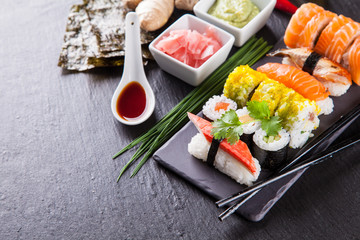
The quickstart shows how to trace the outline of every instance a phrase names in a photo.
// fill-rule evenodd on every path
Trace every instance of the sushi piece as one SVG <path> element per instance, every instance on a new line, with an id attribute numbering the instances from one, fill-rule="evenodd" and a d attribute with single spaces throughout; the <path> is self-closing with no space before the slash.
<path id="1" fill-rule="evenodd" d="M 342 15 L 338 15 L 340 16 L 335 16 L 332 20 L 324 29 L 321 33 L 315 46 L 313 50 L 320 54 L 321 55 L 325 56 L 326 49 L 327 49 L 333 39 L 336 32 L 343 26 L 348 23 L 352 21 L 353 20 Z"/>
<path id="2" fill-rule="evenodd" d="M 255 91 L 251 100 L 260 102 L 264 101 L 268 103 L 269 109 L 271 114 L 279 117 L 283 128 L 288 131 L 291 137 L 289 145 L 292 148 L 297 148 L 302 147 L 305 143 L 312 135 L 312 131 L 316 129 L 319 125 L 320 121 L 318 117 L 320 109 L 314 101 L 307 99 L 292 89 L 287 87 L 283 84 L 274 80 L 269 79 L 262 82 Z"/>
<path id="3" fill-rule="evenodd" d="M 273 136 L 267 136 L 266 132 L 262 129 L 258 129 L 253 136 L 252 152 L 254 157 L 258 160 L 262 168 L 270 169 L 273 170 L 277 168 L 285 161 L 287 157 L 288 147 L 290 140 L 290 135 L 285 129 L 281 129 L 278 134 L 279 135 Z"/>
<path id="4" fill-rule="evenodd" d="M 295 43 L 296 47 L 307 47 L 312 49 L 314 47 L 316 39 L 318 39 L 319 36 L 321 32 L 330 22 L 330 21 L 337 15 L 329 11 L 321 11 L 312 17 L 310 21 L 305 25 L 304 29 L 299 37 L 297 42 Z"/>
<path id="5" fill-rule="evenodd" d="M 237 108 L 237 103 L 232 100 L 228 98 L 223 95 L 219 96 L 220 95 L 215 95 L 207 101 L 203 107 L 202 111 L 205 116 L 206 117 L 211 120 L 214 121 L 220 118 L 221 118 L 222 114 L 231 109 L 236 110 Z"/>
<path id="6" fill-rule="evenodd" d="M 282 83 L 286 86 L 293 89 L 299 93 L 306 98 L 317 101 L 323 100 L 329 96 L 329 91 L 326 90 L 322 83 L 321 83 L 308 73 L 301 70 L 293 66 L 277 63 L 267 63 L 257 68 L 256 70 L 266 74 L 269 78 L 273 79 Z"/>
<path id="7" fill-rule="evenodd" d="M 355 22 L 351 21 L 340 28 L 334 35 L 333 39 L 327 49 L 324 55 L 335 62 L 340 63 L 342 57 L 346 50 L 360 33 L 360 23 Z"/>
<path id="8" fill-rule="evenodd" d="M 213 162 L 213 165 L 220 171 L 232 178 L 240 184 L 252 185 L 254 181 L 256 181 L 260 173 L 261 169 L 260 165 L 257 159 L 253 158 L 249 149 L 244 142 L 240 141 L 233 145 L 231 145 L 225 140 L 221 141 Z M 188 152 L 196 158 L 207 161 L 209 151 L 213 138 L 210 133 L 212 126 L 210 122 L 194 114 L 188 113 L 188 117 L 194 124 L 199 132 L 193 137 L 188 145 Z"/>
<path id="9" fill-rule="evenodd" d="M 351 74 L 343 67 L 339 64 L 334 62 L 327 58 L 320 55 L 313 51 L 308 48 L 295 48 L 293 49 L 280 49 L 267 55 L 272 56 L 280 56 L 284 57 L 283 64 L 286 64 L 294 66 L 307 72 L 312 75 L 324 85 L 329 91 L 331 96 L 340 96 L 344 94 L 348 90 L 352 83 L 351 78 Z"/>
<path id="10" fill-rule="evenodd" d="M 247 102 L 251 97 L 251 95 L 256 87 L 264 80 L 269 78 L 264 74 L 254 70 L 247 65 L 241 65 L 233 70 L 229 75 L 224 86 L 223 92 L 225 96 L 235 101 L 239 108 L 245 107 Z"/>
<path id="11" fill-rule="evenodd" d="M 279 116 L 282 121 L 282 127 L 288 131 L 291 137 L 289 145 L 292 148 L 300 148 L 306 143 L 309 138 L 313 136 L 312 131 L 318 128 L 320 121 L 318 117 L 320 113 L 320 109 L 317 103 L 305 98 L 301 95 L 294 91 L 284 96 L 282 101 L 279 105 L 275 113 L 276 116 Z"/>
<path id="12" fill-rule="evenodd" d="M 242 108 L 235 111 L 241 123 L 243 123 L 242 125 L 243 133 L 240 137 L 241 140 L 247 144 L 249 148 L 251 148 L 252 142 L 252 138 L 255 131 L 261 128 L 261 123 L 259 120 L 253 119 L 250 115 L 250 113 L 246 106 Z"/>
<path id="13" fill-rule="evenodd" d="M 247 107 L 244 107 L 235 111 L 241 123 L 243 123 L 242 126 L 244 135 L 245 134 L 252 134 L 261 127 L 261 125 L 260 121 L 254 119 L 250 116 L 250 112 L 248 111 Z"/>
<path id="14" fill-rule="evenodd" d="M 305 28 L 307 24 L 312 18 L 314 16 L 319 13 L 324 11 L 325 10 L 321 7 L 313 3 L 305 3 L 307 4 L 302 4 L 292 16 L 284 34 L 284 41 L 287 46 L 291 48 L 293 48 L 297 47 L 297 43 L 299 40 L 299 36 L 301 35 Z"/>
<path id="15" fill-rule="evenodd" d="M 358 85 L 360 85 L 360 36 L 356 38 L 354 42 L 348 50 L 343 56 L 343 65 L 345 65 L 349 70 L 351 74 L 352 78 L 353 81 Z"/>
<path id="16" fill-rule="evenodd" d="M 287 96 L 288 95 L 293 93 L 294 91 L 290 88 L 287 87 L 283 84 L 271 79 L 267 79 L 260 83 L 259 85 L 254 92 L 252 96 L 251 101 L 263 102 L 264 101 L 268 103 L 268 107 L 270 112 L 270 115 L 272 116 L 274 115 L 276 110 L 281 103 Z"/>

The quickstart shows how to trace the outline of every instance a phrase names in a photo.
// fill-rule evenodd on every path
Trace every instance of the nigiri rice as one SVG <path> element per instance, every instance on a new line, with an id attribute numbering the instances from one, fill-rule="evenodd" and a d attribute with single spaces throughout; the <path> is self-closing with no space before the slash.
<path id="1" fill-rule="evenodd" d="M 215 168 L 216 168 L 223 173 L 229 176 L 239 183 L 251 186 L 255 180 L 256 181 L 260 173 L 261 169 L 260 165 L 257 159 L 253 158 L 256 168 L 256 172 L 253 174 L 243 165 L 237 160 L 229 154 L 219 148 L 216 155 L 214 163 Z M 204 162 L 206 162 L 209 149 L 211 144 L 206 139 L 202 133 L 198 133 L 193 137 L 188 145 L 188 152 L 196 158 L 200 159 Z"/>

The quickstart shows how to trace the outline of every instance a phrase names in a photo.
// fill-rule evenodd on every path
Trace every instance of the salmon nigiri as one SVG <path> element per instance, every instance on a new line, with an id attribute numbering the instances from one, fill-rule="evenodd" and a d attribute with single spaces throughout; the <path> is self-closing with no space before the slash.
<path id="1" fill-rule="evenodd" d="M 336 32 L 344 25 L 352 21 L 351 19 L 346 17 L 342 15 L 338 15 L 340 16 L 335 16 L 332 20 L 324 29 L 321 33 L 315 46 L 314 51 L 320 54 L 321 55 L 325 55 L 326 50 L 330 44 L 333 39 Z"/>
<path id="2" fill-rule="evenodd" d="M 340 28 L 335 34 L 332 40 L 325 53 L 325 56 L 329 58 L 335 62 L 340 63 L 342 57 L 346 50 L 354 40 L 356 37 L 360 35 L 360 23 L 355 22 L 351 21 Z"/>
<path id="3" fill-rule="evenodd" d="M 343 64 L 347 67 L 351 74 L 352 80 L 358 85 L 360 85 L 360 36 L 355 39 L 355 40 L 348 50 L 343 56 Z"/>
<path id="4" fill-rule="evenodd" d="M 308 73 L 301 70 L 295 67 L 286 64 L 274 63 L 267 63 L 257 68 L 257 71 L 264 73 L 270 78 L 274 80 L 278 81 L 282 83 L 286 86 L 293 89 L 304 97 L 316 101 L 320 101 L 326 99 L 329 95 L 329 93 L 325 87 L 321 83 Z"/>
<path id="5" fill-rule="evenodd" d="M 293 14 L 287 27 L 284 36 L 284 41 L 287 46 L 292 48 L 295 47 L 299 37 L 303 31 L 306 25 L 312 18 L 314 16 L 320 12 L 324 11 L 325 10 L 321 7 L 313 3 L 305 3 L 307 4 L 302 4 L 300 8 Z"/>
<path id="6" fill-rule="evenodd" d="M 323 29 L 327 26 L 336 15 L 336 14 L 329 11 L 322 11 L 313 16 L 310 21 L 306 24 L 303 31 L 298 39 L 298 41 L 296 44 L 297 47 L 307 47 L 312 49 L 314 46 L 316 40 L 320 34 Z"/>

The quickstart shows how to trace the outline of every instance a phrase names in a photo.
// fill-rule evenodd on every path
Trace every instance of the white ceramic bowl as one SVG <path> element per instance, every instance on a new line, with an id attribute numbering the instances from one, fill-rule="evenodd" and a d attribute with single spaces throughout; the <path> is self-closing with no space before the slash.
<path id="1" fill-rule="evenodd" d="M 218 67 L 225 61 L 234 43 L 234 37 L 227 32 L 207 22 L 189 14 L 185 14 L 170 26 L 149 44 L 149 49 L 161 69 L 179 78 L 192 86 L 197 86 Z M 198 68 L 194 68 L 174 58 L 155 48 L 155 46 L 162 37 L 168 35 L 170 31 L 174 30 L 187 29 L 195 30 L 202 34 L 205 32 L 208 27 L 212 27 L 214 29 L 222 44 L 220 49 Z"/>
<path id="2" fill-rule="evenodd" d="M 234 45 L 238 47 L 242 46 L 246 41 L 263 27 L 270 16 L 276 4 L 276 0 L 252 0 L 253 3 L 259 7 L 260 13 L 256 16 L 247 24 L 242 28 L 238 28 L 229 24 L 228 23 L 213 16 L 207 13 L 210 8 L 215 2 L 217 0 L 200 0 L 194 7 L 194 11 L 195 15 L 202 19 L 207 21 L 223 29 L 232 34 L 235 38 Z"/>

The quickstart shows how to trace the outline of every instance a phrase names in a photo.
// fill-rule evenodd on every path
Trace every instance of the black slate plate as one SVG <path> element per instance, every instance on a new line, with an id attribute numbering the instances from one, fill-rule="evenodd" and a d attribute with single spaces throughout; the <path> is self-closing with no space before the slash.
<path id="1" fill-rule="evenodd" d="M 184 178 L 217 200 L 234 194 L 240 191 L 246 187 L 245 185 L 240 185 L 229 177 L 190 155 L 187 150 L 187 146 L 191 139 L 197 132 L 195 127 L 190 121 L 176 134 L 154 154 L 153 158 L 160 164 Z M 352 114 L 354 109 L 358 109 L 360 102 L 360 87 L 354 84 L 350 88 L 347 93 L 340 97 L 332 97 L 334 102 L 334 112 L 327 116 L 320 116 L 320 127 L 315 131 L 313 131 L 314 135 L 302 149 L 291 149 L 288 159 L 291 160 L 306 152 L 313 154 L 325 150 L 351 123 L 358 115 L 358 110 L 356 114 Z M 304 170 L 280 180 L 263 189 L 236 211 L 242 216 L 251 221 L 260 221 L 271 208 L 296 181 L 302 175 Z M 267 62 L 281 62 L 281 58 L 265 57 L 252 67 L 255 68 Z M 267 170 L 263 169 L 258 180 L 266 178 L 271 173 Z M 283 41 L 281 40 L 273 47 L 276 49 L 284 47 Z"/>

